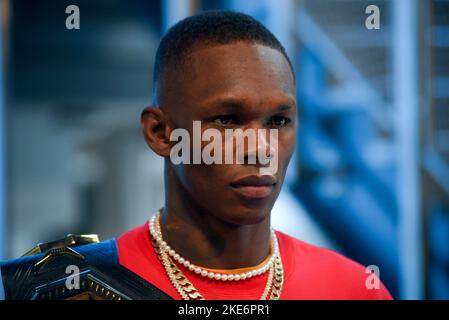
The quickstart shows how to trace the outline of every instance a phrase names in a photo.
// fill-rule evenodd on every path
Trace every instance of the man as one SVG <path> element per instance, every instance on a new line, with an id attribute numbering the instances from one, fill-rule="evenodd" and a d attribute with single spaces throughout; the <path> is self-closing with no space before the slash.
<path id="1" fill-rule="evenodd" d="M 190 17 L 173 26 L 163 38 L 157 51 L 154 75 L 153 105 L 144 109 L 141 119 L 141 127 L 148 146 L 165 160 L 165 204 L 158 214 L 142 226 L 129 231 L 98 252 L 112 252 L 101 259 L 88 248 L 102 243 L 70 248 L 73 252 L 65 252 L 64 257 L 70 254 L 74 260 L 77 253 L 94 266 L 97 285 L 107 281 L 115 288 L 114 293 L 124 298 L 142 297 L 184 299 L 392 299 L 385 287 L 375 278 L 376 285 L 370 285 L 373 275 L 367 274 L 362 266 L 334 252 L 307 244 L 280 232 L 271 230 L 270 212 L 280 191 L 288 164 L 294 150 L 297 121 L 297 108 L 295 96 L 295 77 L 291 63 L 281 44 L 263 25 L 247 15 L 229 12 L 209 12 Z M 173 153 L 180 136 L 173 134 L 177 129 L 188 134 L 190 145 Z M 235 141 L 247 132 L 255 132 L 255 144 L 251 145 L 249 133 L 239 155 L 237 142 L 229 146 L 228 141 Z M 138 293 L 128 288 L 144 286 L 161 291 L 153 296 Z M 127 278 L 118 284 L 119 273 L 112 274 L 108 268 L 115 263 L 121 267 L 120 275 Z M 198 142 L 193 141 L 198 134 L 198 123 L 202 137 L 209 130 L 214 133 Z M 221 161 L 227 152 L 232 150 L 231 161 Z M 8 276 L 2 276 L 9 283 L 10 297 L 14 291 Z M 273 170 L 265 170 L 274 158 L 276 166 Z M 6 274 L 13 274 L 14 268 L 6 264 Z M 212 140 L 215 145 L 208 153 L 204 152 Z M 39 261 L 32 261 L 37 266 L 47 256 L 41 256 Z M 208 155 L 217 161 L 205 161 Z M 134 285 L 123 286 L 128 281 Z M 228 135 L 233 129 L 237 134 Z"/>

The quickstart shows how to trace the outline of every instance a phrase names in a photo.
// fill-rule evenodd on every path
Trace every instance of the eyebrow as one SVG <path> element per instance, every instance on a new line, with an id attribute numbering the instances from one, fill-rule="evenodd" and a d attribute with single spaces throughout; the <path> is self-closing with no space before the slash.
<path id="1" fill-rule="evenodd" d="M 210 103 L 207 104 L 207 106 L 212 107 L 218 107 L 224 109 L 234 110 L 241 109 L 241 107 L 246 105 L 245 100 L 243 100 L 235 98 L 220 98 L 216 100 L 215 100 Z M 287 99 L 292 101 L 285 103 L 285 102 L 278 105 L 276 112 L 281 112 L 289 110 L 296 106 L 296 102 L 293 100 L 289 99 Z"/>
<path id="2" fill-rule="evenodd" d="M 292 105 L 290 104 L 282 104 L 278 106 L 278 110 L 279 112 L 284 111 L 291 109 L 292 109 Z M 294 105 L 296 105 L 295 103 Z"/>

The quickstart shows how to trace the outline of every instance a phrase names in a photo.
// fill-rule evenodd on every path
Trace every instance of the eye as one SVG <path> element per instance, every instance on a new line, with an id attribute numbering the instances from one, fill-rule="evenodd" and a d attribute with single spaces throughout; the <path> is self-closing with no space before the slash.
<path id="1" fill-rule="evenodd" d="M 288 118 L 283 116 L 274 116 L 273 118 L 272 116 L 268 124 L 272 126 L 282 127 L 288 124 L 288 123 L 292 120 Z"/>
<path id="2" fill-rule="evenodd" d="M 221 115 L 223 116 L 218 116 L 213 119 L 213 122 L 220 125 L 228 125 L 233 124 L 237 121 L 236 120 L 235 116 L 231 115 Z"/>

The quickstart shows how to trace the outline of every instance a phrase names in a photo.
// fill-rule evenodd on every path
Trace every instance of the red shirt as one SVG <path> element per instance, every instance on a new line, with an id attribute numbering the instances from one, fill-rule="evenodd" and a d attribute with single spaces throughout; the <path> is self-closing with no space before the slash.
<path id="1" fill-rule="evenodd" d="M 282 300 L 303 299 L 392 299 L 391 295 L 381 282 L 379 289 L 368 289 L 365 284 L 368 276 L 363 266 L 333 251 L 311 245 L 276 230 L 284 273 L 284 282 L 281 296 Z M 147 221 L 145 224 L 128 231 L 117 239 L 118 253 L 120 264 L 154 285 L 176 300 L 182 298 L 171 283 L 151 243 Z M 269 272 L 243 281 L 217 281 L 202 277 L 191 272 L 183 267 L 179 267 L 190 281 L 205 299 L 229 299 L 258 300 L 263 293 Z"/>

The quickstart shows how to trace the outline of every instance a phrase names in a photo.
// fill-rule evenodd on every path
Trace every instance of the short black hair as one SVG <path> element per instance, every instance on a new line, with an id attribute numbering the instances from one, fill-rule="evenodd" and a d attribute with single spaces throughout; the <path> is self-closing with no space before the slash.
<path id="1" fill-rule="evenodd" d="M 154 90 L 161 74 L 168 67 L 174 65 L 178 66 L 184 63 L 189 54 L 193 51 L 196 45 L 230 44 L 239 41 L 246 41 L 264 45 L 280 51 L 288 61 L 294 77 L 294 70 L 290 60 L 284 48 L 277 38 L 261 23 L 252 17 L 242 13 L 230 11 L 207 11 L 185 18 L 177 23 L 169 29 L 162 39 L 157 50 L 153 75 L 153 90 Z"/>

